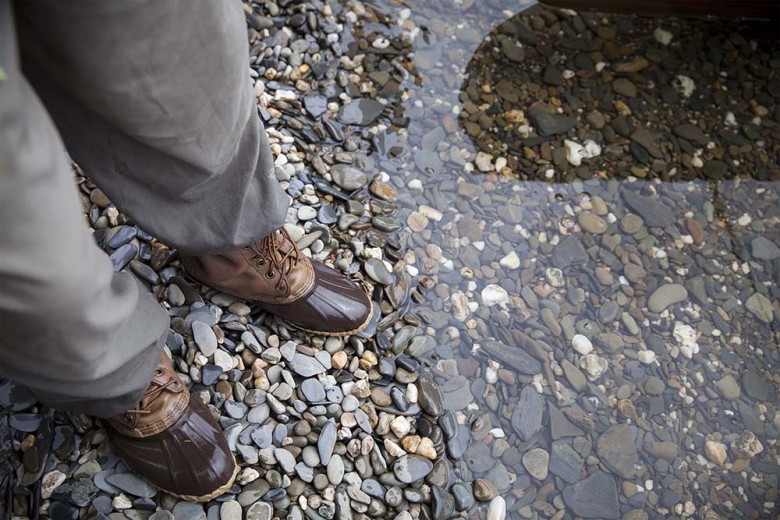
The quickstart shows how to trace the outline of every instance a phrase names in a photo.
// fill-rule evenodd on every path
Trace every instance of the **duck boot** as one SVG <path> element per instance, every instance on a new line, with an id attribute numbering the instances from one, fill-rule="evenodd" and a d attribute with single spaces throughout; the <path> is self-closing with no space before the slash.
<path id="1" fill-rule="evenodd" d="M 172 369 L 168 356 L 163 352 L 152 379 L 137 407 L 108 419 L 108 434 L 115 451 L 127 466 L 154 486 L 174 496 L 191 501 L 208 501 L 220 496 L 232 486 L 239 469 L 229 448 L 226 439 L 206 406 L 196 399 L 190 399 L 190 392 Z"/>
<path id="2" fill-rule="evenodd" d="M 368 325 L 372 316 L 372 305 L 365 292 L 342 274 L 320 263 L 311 261 L 296 248 L 298 247 L 283 228 L 262 239 L 239 250 L 222 254 L 182 257 L 183 266 L 188 274 L 207 286 L 257 304 L 263 309 L 276 315 L 298 329 L 317 334 L 329 336 L 344 336 L 358 333 Z"/>

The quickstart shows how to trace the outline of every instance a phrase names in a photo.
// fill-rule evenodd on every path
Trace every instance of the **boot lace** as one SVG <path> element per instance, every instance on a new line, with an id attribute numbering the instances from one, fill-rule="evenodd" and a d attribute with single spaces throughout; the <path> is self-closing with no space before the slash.
<path id="1" fill-rule="evenodd" d="M 151 384 L 144 393 L 137 408 L 133 408 L 126 411 L 125 414 L 126 419 L 131 419 L 135 415 L 144 415 L 152 413 L 151 406 L 158 397 L 169 387 L 177 383 L 176 378 L 171 378 L 161 385 Z M 162 375 L 163 369 L 159 367 L 156 370 L 156 375 Z"/>
<path id="2" fill-rule="evenodd" d="M 275 232 L 270 234 L 261 240 L 246 247 L 253 252 L 252 259 L 258 267 L 264 267 L 267 263 L 268 267 L 265 274 L 266 278 L 271 279 L 280 274 L 279 278 L 274 288 L 280 292 L 287 292 L 289 289 L 289 284 L 287 279 L 293 268 L 297 266 L 300 258 L 300 251 L 285 229 L 281 228 L 279 231 L 283 238 L 282 243 L 277 243 L 277 233 Z M 290 249 L 286 251 L 280 247 L 286 242 L 290 244 Z"/>

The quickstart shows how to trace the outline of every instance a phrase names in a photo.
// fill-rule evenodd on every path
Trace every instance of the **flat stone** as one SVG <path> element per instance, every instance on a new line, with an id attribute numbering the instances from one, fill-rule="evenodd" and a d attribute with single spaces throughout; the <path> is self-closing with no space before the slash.
<path id="1" fill-rule="evenodd" d="M 369 258 L 364 265 L 364 269 L 371 279 L 384 285 L 390 285 L 394 283 L 395 277 L 387 268 L 382 260 L 375 258 Z"/>
<path id="2" fill-rule="evenodd" d="M 453 496 L 445 490 L 438 486 L 435 485 L 430 487 L 432 492 L 431 499 L 431 507 L 433 520 L 449 520 L 451 519 L 455 509 L 455 501 Z"/>
<path id="3" fill-rule="evenodd" d="M 471 508 L 474 503 L 474 497 L 471 489 L 465 483 L 460 482 L 453 484 L 450 490 L 452 492 L 455 503 L 455 509 L 458 511 L 465 511 Z"/>
<path id="4" fill-rule="evenodd" d="M 351 166 L 343 164 L 336 164 L 331 167 L 330 173 L 333 180 L 338 186 L 345 190 L 352 191 L 359 189 L 366 185 L 368 182 L 368 176 L 363 172 Z"/>
<path id="5" fill-rule="evenodd" d="M 301 391 L 308 402 L 315 403 L 324 402 L 326 399 L 326 393 L 321 383 L 317 379 L 311 378 L 303 381 L 301 385 Z"/>
<path id="6" fill-rule="evenodd" d="M 442 398 L 442 406 L 445 411 L 455 411 L 463 409 L 474 401 L 468 380 L 463 376 L 456 376 L 444 382 L 440 387 Z"/>
<path id="7" fill-rule="evenodd" d="M 606 467 L 623 478 L 630 479 L 640 476 L 643 471 L 639 463 L 636 440 L 636 427 L 628 424 L 618 424 L 609 427 L 597 440 L 597 454 Z"/>
<path id="8" fill-rule="evenodd" d="M 441 390 L 431 374 L 425 371 L 418 380 L 417 385 L 419 390 L 418 395 L 418 402 L 423 411 L 434 417 L 441 415 L 443 411 L 443 399 Z"/>
<path id="9" fill-rule="evenodd" d="M 553 251 L 552 258 L 552 262 L 555 267 L 563 270 L 575 266 L 585 264 L 590 260 L 590 258 L 581 241 L 573 235 L 569 235 L 558 244 Z"/>
<path id="10" fill-rule="evenodd" d="M 332 456 L 327 464 L 326 473 L 329 481 L 332 485 L 336 486 L 342 482 L 345 472 L 345 466 L 340 455 L 337 454 Z"/>
<path id="11" fill-rule="evenodd" d="M 576 118 L 572 116 L 568 116 L 553 114 L 549 114 L 543 110 L 538 108 L 532 108 L 529 112 L 529 116 L 538 134 L 542 136 L 550 136 L 564 134 L 573 129 L 576 123 Z"/>
<path id="12" fill-rule="evenodd" d="M 481 442 L 473 442 L 467 449 L 464 455 L 464 457 L 466 464 L 471 471 L 475 473 L 483 473 L 491 469 L 496 464 L 496 460 L 492 457 L 488 446 Z"/>
<path id="13" fill-rule="evenodd" d="M 675 214 L 673 210 L 658 200 L 653 198 L 636 193 L 628 190 L 623 190 L 623 198 L 627 205 L 642 218 L 647 226 L 664 228 L 675 222 Z"/>
<path id="14" fill-rule="evenodd" d="M 751 251 L 753 258 L 760 260 L 773 260 L 780 257 L 780 247 L 763 236 L 758 236 L 751 241 Z"/>
<path id="15" fill-rule="evenodd" d="M 297 375 L 304 377 L 312 377 L 322 373 L 326 372 L 327 368 L 315 358 L 298 353 L 296 353 L 293 358 L 294 359 L 288 361 L 288 365 Z"/>
<path id="16" fill-rule="evenodd" d="M 327 112 L 327 98 L 324 96 L 308 95 L 303 98 L 304 107 L 307 112 L 312 118 L 317 119 L 322 115 Z"/>
<path id="17" fill-rule="evenodd" d="M 665 284 L 656 289 L 650 297 L 647 304 L 649 310 L 656 313 L 660 313 L 671 305 L 684 301 L 688 298 L 688 291 L 683 285 L 677 284 Z"/>
<path id="18" fill-rule="evenodd" d="M 518 401 L 511 417 L 511 424 L 523 441 L 528 441 L 541 430 L 542 424 L 544 401 L 539 395 L 534 388 L 529 385 L 522 390 Z"/>
<path id="19" fill-rule="evenodd" d="M 719 180 L 723 178 L 728 172 L 728 168 L 727 164 L 722 161 L 716 160 L 709 160 L 703 163 L 702 172 L 706 178 L 713 180 Z"/>
<path id="20" fill-rule="evenodd" d="M 576 483 L 563 489 L 563 496 L 565 504 L 578 516 L 585 518 L 597 518 L 616 519 L 620 518 L 620 511 L 617 484 L 612 476 L 601 471 L 596 471 L 586 479 Z"/>
<path id="21" fill-rule="evenodd" d="M 523 374 L 530 375 L 535 375 L 541 373 L 542 368 L 540 362 L 529 354 L 524 350 L 518 347 L 503 344 L 493 341 L 487 341 L 482 344 L 483 350 L 490 356 L 505 364 Z"/>
<path id="22" fill-rule="evenodd" d="M 640 128 L 632 133 L 630 136 L 631 140 L 640 145 L 654 158 L 660 159 L 664 156 L 656 144 L 657 136 L 652 133 L 648 130 L 644 128 Z"/>
<path id="23" fill-rule="evenodd" d="M 217 349 L 218 345 L 217 337 L 211 327 L 207 324 L 201 321 L 192 321 L 192 327 L 193 335 L 195 342 L 203 355 L 208 357 L 214 354 Z"/>
<path id="24" fill-rule="evenodd" d="M 364 126 L 372 124 L 383 112 L 385 105 L 373 99 L 365 98 L 351 101 L 339 109 L 338 118 L 342 123 L 347 124 L 359 125 Z"/>
<path id="25" fill-rule="evenodd" d="M 275 448 L 273 453 L 279 465 L 285 473 L 290 474 L 294 472 L 296 463 L 294 456 L 288 450 L 280 448 Z"/>
<path id="26" fill-rule="evenodd" d="M 569 484 L 577 483 L 580 479 L 581 471 L 583 460 L 579 454 L 573 450 L 567 441 L 560 440 L 552 443 L 549 465 L 549 471 Z"/>
<path id="27" fill-rule="evenodd" d="M 774 314 L 771 301 L 767 297 L 760 293 L 757 292 L 748 297 L 745 303 L 745 307 L 760 320 L 766 323 L 772 323 Z"/>
<path id="28" fill-rule="evenodd" d="M 728 374 L 716 382 L 715 386 L 720 394 L 726 399 L 731 400 L 737 400 L 740 396 L 740 386 L 732 375 Z"/>
<path id="29" fill-rule="evenodd" d="M 223 502 L 220 506 L 220 520 L 242 520 L 243 515 L 243 511 L 241 506 L 238 502 L 234 500 Z"/>
<path id="30" fill-rule="evenodd" d="M 530 475 L 537 480 L 542 481 L 546 479 L 548 474 L 548 468 L 550 457 L 548 452 L 540 448 L 534 448 L 524 454 L 522 460 L 524 466 Z"/>
<path id="31" fill-rule="evenodd" d="M 749 369 L 742 374 L 741 379 L 742 384 L 745 391 L 750 397 L 760 401 L 767 401 L 775 390 L 773 385 L 763 376 L 755 370 Z"/>
<path id="32" fill-rule="evenodd" d="M 401 457 L 393 464 L 393 472 L 396 478 L 403 483 L 410 484 L 415 482 L 427 476 L 432 471 L 433 465 L 429 460 L 417 455 L 410 454 Z"/>
<path id="33" fill-rule="evenodd" d="M 317 446 L 321 464 L 326 465 L 329 463 L 335 446 L 337 430 L 336 423 L 331 419 L 324 424 L 318 437 Z"/>
<path id="34" fill-rule="evenodd" d="M 566 418 L 560 410 L 550 403 L 548 409 L 550 421 L 550 430 L 552 439 L 557 440 L 566 437 L 584 436 L 585 434 L 582 430 Z"/>
<path id="35" fill-rule="evenodd" d="M 106 481 L 110 484 L 134 496 L 145 498 L 151 498 L 157 494 L 157 489 L 152 486 L 145 480 L 133 473 L 117 473 L 106 477 Z"/>
<path id="36" fill-rule="evenodd" d="M 698 143 L 703 145 L 707 143 L 707 138 L 701 128 L 693 124 L 687 123 L 675 125 L 672 130 L 674 134 L 684 139 Z"/>
<path id="37" fill-rule="evenodd" d="M 608 229 L 608 224 L 605 219 L 589 211 L 583 211 L 578 216 L 578 224 L 587 232 L 595 234 L 604 234 Z"/>
<path id="38" fill-rule="evenodd" d="M 247 509 L 246 516 L 246 520 L 272 520 L 273 516 L 273 508 L 270 503 L 262 502 L 256 502 Z"/>
<path id="39" fill-rule="evenodd" d="M 612 86 L 613 90 L 617 93 L 626 97 L 635 98 L 638 94 L 636 86 L 629 80 L 625 78 L 618 78 L 613 81 Z"/>

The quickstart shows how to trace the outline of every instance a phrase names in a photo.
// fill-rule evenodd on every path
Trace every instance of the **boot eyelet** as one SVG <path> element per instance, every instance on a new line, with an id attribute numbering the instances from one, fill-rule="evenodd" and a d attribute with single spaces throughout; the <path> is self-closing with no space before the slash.
<path id="1" fill-rule="evenodd" d="M 274 277 L 274 272 L 270 271 L 269 271 L 265 273 L 265 277 L 268 279 L 273 279 Z"/>

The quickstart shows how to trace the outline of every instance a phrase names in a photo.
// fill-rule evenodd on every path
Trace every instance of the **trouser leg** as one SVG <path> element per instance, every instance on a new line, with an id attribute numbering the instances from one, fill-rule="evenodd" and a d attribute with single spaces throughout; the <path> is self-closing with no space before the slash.
<path id="1" fill-rule="evenodd" d="M 9 2 L 0 0 L 0 176 L 0 349 L 0 374 L 29 387 L 45 404 L 105 417 L 135 405 L 150 379 L 159 357 L 168 328 L 168 316 L 149 293 L 128 273 L 114 273 L 107 256 L 96 247 L 86 226 L 72 173 L 67 163 L 64 149 L 54 126 L 20 71 Z"/>
<path id="2" fill-rule="evenodd" d="M 27 0 L 16 5 L 24 71 L 54 119 L 72 156 L 118 207 L 151 234 L 188 254 L 209 254 L 234 250 L 264 237 L 284 223 L 289 200 L 274 176 L 272 154 L 258 116 L 249 71 L 245 20 L 239 0 L 122 0 Z"/>

